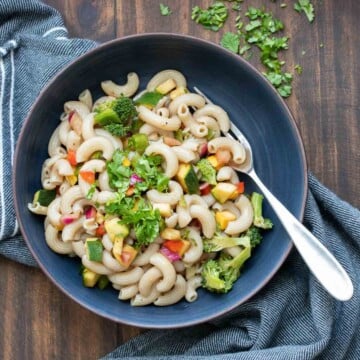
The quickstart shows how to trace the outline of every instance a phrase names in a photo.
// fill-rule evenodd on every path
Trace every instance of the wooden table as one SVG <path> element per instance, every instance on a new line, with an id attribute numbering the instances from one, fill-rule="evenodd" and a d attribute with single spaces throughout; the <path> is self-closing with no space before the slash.
<path id="1" fill-rule="evenodd" d="M 304 142 L 309 168 L 323 183 L 332 189 L 341 197 L 360 208 L 360 152 L 359 148 L 360 128 L 359 94 L 360 76 L 359 69 L 360 49 L 358 38 L 360 31 L 360 2 L 356 0 L 339 1 L 335 0 L 317 1 L 317 15 L 313 24 L 309 24 L 305 16 L 294 11 L 290 0 L 271 2 L 267 0 L 245 0 L 243 7 L 264 5 L 285 22 L 286 34 L 290 36 L 289 49 L 282 56 L 287 62 L 287 68 L 294 72 L 295 63 L 303 67 L 302 76 L 295 75 L 292 94 L 287 103 L 295 117 Z M 139 333 L 141 329 L 116 324 L 95 315 L 84 309 L 61 293 L 40 271 L 0 258 L 0 325 L 0 359 L 94 359 L 106 354 L 122 343 Z M 172 32 L 188 34 L 218 42 L 223 32 L 233 29 L 235 13 L 219 33 L 208 31 L 191 21 L 191 8 L 195 5 L 208 5 L 212 1 L 166 0 L 46 0 L 45 2 L 57 8 L 63 15 L 71 36 L 92 38 L 101 42 L 131 34 L 149 32 Z M 169 4 L 173 13 L 167 17 L 159 15 L 159 2 Z M 261 68 L 255 56 L 249 61 Z M 282 2 L 289 4 L 286 8 L 279 7 Z"/>

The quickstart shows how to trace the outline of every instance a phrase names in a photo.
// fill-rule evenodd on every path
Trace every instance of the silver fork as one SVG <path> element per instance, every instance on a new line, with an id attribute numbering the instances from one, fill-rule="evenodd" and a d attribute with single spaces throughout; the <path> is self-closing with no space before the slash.
<path id="1" fill-rule="evenodd" d="M 240 141 L 244 147 L 246 152 L 246 158 L 245 162 L 234 169 L 251 177 L 270 204 L 288 234 L 305 262 L 313 274 L 328 292 L 335 298 L 341 301 L 349 300 L 353 294 L 353 285 L 350 278 L 344 269 L 335 258 L 305 226 L 279 201 L 263 183 L 256 173 L 253 164 L 253 158 L 251 146 L 246 138 L 242 133 L 235 125 L 231 123 L 230 132 L 223 135 L 232 139 L 236 139 Z M 208 103 L 212 103 L 198 88 L 194 87 L 194 90 L 205 98 Z"/>

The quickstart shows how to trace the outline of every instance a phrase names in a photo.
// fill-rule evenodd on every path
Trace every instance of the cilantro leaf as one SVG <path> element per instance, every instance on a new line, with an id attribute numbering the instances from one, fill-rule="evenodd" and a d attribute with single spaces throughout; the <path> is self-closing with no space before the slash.
<path id="1" fill-rule="evenodd" d="M 121 223 L 133 228 L 136 236 L 134 247 L 140 247 L 152 243 L 158 236 L 163 226 L 163 220 L 158 210 L 152 208 L 151 204 L 142 198 L 131 197 L 127 197 L 117 193 L 117 197 L 113 200 L 105 205 L 105 213 L 118 215 L 121 219 Z"/>
<path id="2" fill-rule="evenodd" d="M 159 4 L 160 8 L 160 12 L 162 16 L 169 16 L 172 12 L 169 7 L 170 6 L 165 5 L 161 3 Z"/>
<path id="3" fill-rule="evenodd" d="M 294 9 L 298 12 L 304 12 L 307 18 L 310 23 L 314 21 L 315 16 L 313 4 L 309 1 L 311 0 L 298 0 L 298 2 L 294 4 Z"/>
<path id="4" fill-rule="evenodd" d="M 234 53 L 238 53 L 240 44 L 240 40 L 239 35 L 231 32 L 226 32 L 223 36 L 220 43 L 223 47 L 229 50 Z"/>
<path id="5" fill-rule="evenodd" d="M 203 9 L 198 6 L 193 7 L 192 10 L 191 19 L 197 23 L 203 25 L 207 29 L 214 31 L 218 31 L 224 24 L 228 16 L 228 10 L 226 6 L 222 1 L 218 1 L 210 5 L 207 9 Z"/>

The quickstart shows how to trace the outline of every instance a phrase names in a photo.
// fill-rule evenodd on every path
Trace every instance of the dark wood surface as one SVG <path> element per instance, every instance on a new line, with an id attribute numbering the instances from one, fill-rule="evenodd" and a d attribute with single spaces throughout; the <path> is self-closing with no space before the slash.
<path id="1" fill-rule="evenodd" d="M 322 182 L 333 190 L 341 197 L 360 208 L 360 159 L 359 140 L 360 134 L 359 71 L 360 48 L 358 39 L 360 32 L 360 2 L 356 0 L 339 1 L 335 0 L 316 1 L 316 18 L 313 24 L 309 24 L 306 18 L 293 10 L 293 0 L 272 2 L 268 0 L 244 0 L 243 7 L 264 5 L 285 22 L 285 32 L 290 38 L 289 49 L 282 56 L 287 62 L 287 66 L 292 72 L 295 64 L 303 66 L 302 76 L 295 75 L 293 95 L 286 101 L 295 118 L 304 142 L 309 168 Z M 82 308 L 59 291 L 40 271 L 0 258 L 0 359 L 95 359 L 109 352 L 122 343 L 139 333 L 140 329 L 119 325 L 99 317 Z M 218 42 L 223 32 L 233 29 L 235 15 L 233 12 L 225 28 L 218 33 L 208 31 L 191 21 L 191 8 L 195 5 L 209 5 L 211 1 L 165 0 L 46 0 L 45 2 L 57 8 L 62 14 L 72 37 L 87 37 L 101 42 L 130 34 L 162 31 L 188 34 Z M 169 4 L 174 14 L 168 17 L 160 16 L 159 2 Z M 249 61 L 259 67 L 255 56 Z M 281 3 L 287 3 L 287 8 L 280 8 Z"/>

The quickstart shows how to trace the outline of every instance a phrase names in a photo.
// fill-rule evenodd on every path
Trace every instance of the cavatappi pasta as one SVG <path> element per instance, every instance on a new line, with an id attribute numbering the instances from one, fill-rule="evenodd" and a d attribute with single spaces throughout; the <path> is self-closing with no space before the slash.
<path id="1" fill-rule="evenodd" d="M 134 306 L 154 305 L 163 306 L 174 304 L 182 299 L 191 302 L 197 299 L 199 286 L 214 292 L 224 293 L 230 290 L 240 274 L 240 268 L 251 255 L 251 251 L 262 239 L 261 231 L 272 227 L 271 221 L 262 216 L 262 194 L 244 194 L 244 182 L 240 180 L 233 167 L 244 162 L 246 155 L 242 144 L 225 136 L 230 127 L 230 120 L 225 110 L 217 105 L 207 103 L 204 97 L 188 90 L 185 76 L 176 70 L 164 70 L 154 75 L 144 90 L 136 95 L 140 83 L 137 73 L 128 74 L 126 84 L 119 85 L 110 80 L 100 83 L 105 95 L 95 100 L 88 88 L 80 94 L 78 99 L 66 102 L 58 126 L 53 133 L 48 144 L 49 158 L 44 162 L 41 174 L 42 189 L 36 192 L 33 202 L 27 206 L 33 213 L 45 215 L 45 239 L 48 246 L 56 253 L 80 257 L 83 268 L 82 273 L 84 286 L 104 288 L 109 282 L 119 293 L 118 299 L 128 301 Z"/>

